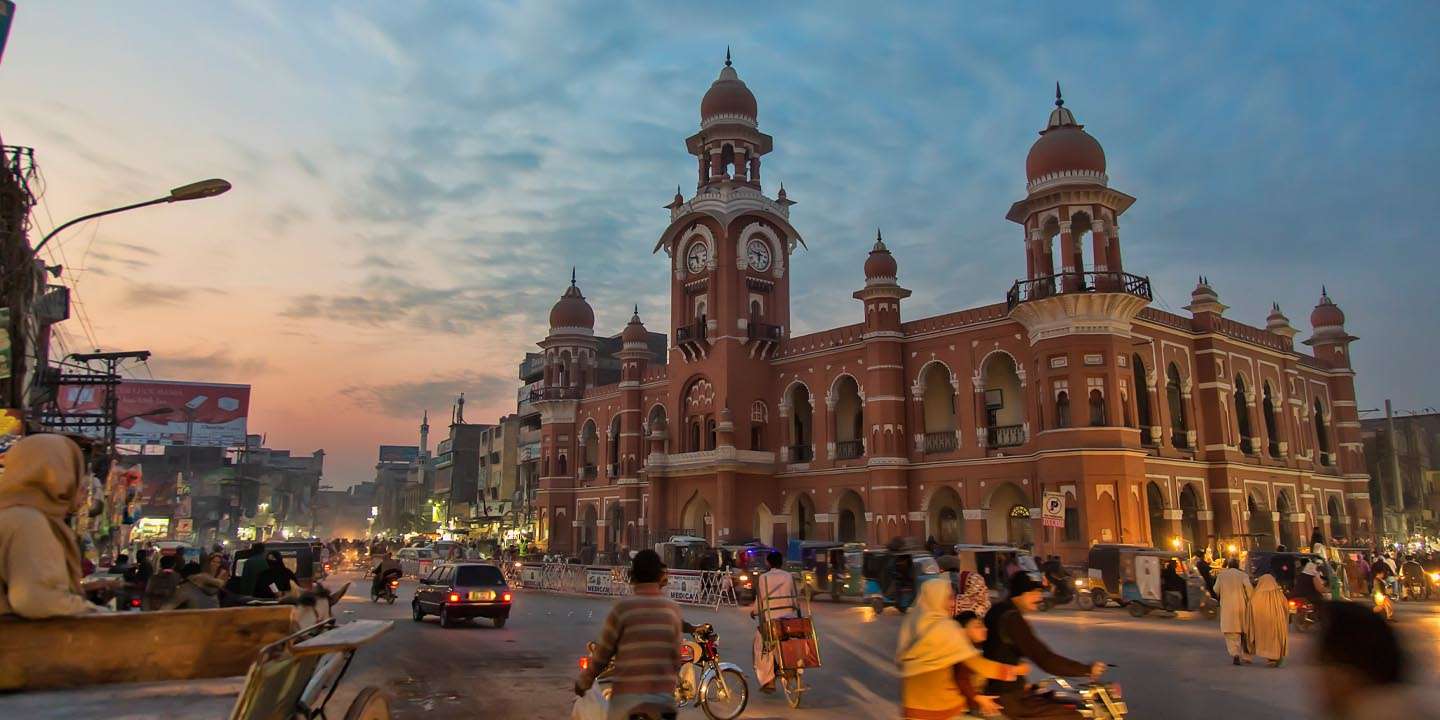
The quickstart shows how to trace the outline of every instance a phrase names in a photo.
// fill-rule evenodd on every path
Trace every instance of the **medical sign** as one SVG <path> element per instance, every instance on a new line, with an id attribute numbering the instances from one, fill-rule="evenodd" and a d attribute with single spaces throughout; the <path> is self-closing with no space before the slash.
<path id="1" fill-rule="evenodd" d="M 591 567 L 586 569 L 586 592 L 590 594 L 608 595 L 612 594 L 612 584 L 613 574 L 610 567 Z"/>
<path id="2" fill-rule="evenodd" d="M 700 603 L 703 592 L 703 575 L 698 571 L 671 570 L 666 573 L 667 583 L 665 589 L 668 596 L 676 602 L 689 603 Z"/>
<path id="3" fill-rule="evenodd" d="M 1065 524 L 1064 520 L 1065 508 L 1065 497 L 1063 493 L 1055 492 L 1044 492 L 1042 502 L 1042 519 L 1044 527 L 1063 528 Z"/>

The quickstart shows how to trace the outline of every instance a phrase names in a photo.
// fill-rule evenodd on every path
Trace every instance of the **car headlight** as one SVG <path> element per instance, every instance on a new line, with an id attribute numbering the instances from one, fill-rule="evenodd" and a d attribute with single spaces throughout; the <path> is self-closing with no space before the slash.
<path id="1" fill-rule="evenodd" d="M 1440 572 L 1433 572 L 1428 575 L 1432 581 L 1440 582 Z"/>
<path id="2" fill-rule="evenodd" d="M 1085 584 L 1084 580 L 1080 579 L 1078 579 L 1074 581 L 1075 586 L 1079 587 L 1083 587 Z"/>

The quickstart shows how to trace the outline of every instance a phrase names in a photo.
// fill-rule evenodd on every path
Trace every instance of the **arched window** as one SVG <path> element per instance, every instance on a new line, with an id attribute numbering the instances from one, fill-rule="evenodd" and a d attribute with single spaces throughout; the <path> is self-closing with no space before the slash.
<path id="1" fill-rule="evenodd" d="M 853 377 L 846 375 L 839 379 L 833 391 L 835 395 L 833 436 L 835 440 L 837 459 L 849 459 L 858 458 L 864 455 L 863 409 L 857 383 Z"/>
<path id="2" fill-rule="evenodd" d="M 1253 435 L 1249 416 L 1245 378 L 1241 375 L 1237 374 L 1235 378 L 1235 385 L 1233 395 L 1233 402 L 1235 415 L 1240 438 L 1240 449 L 1247 454 L 1253 454 L 1252 437 Z"/>
<path id="3" fill-rule="evenodd" d="M 935 453 L 953 451 L 957 446 L 956 433 L 956 418 L 953 387 L 950 383 L 950 374 L 946 367 L 939 363 L 931 363 L 926 369 L 922 378 L 922 410 L 924 425 L 924 452 Z"/>
<path id="4" fill-rule="evenodd" d="M 1180 496 L 1181 523 L 1183 536 L 1189 542 L 1192 549 L 1201 547 L 1202 540 L 1198 515 L 1200 504 L 1198 495 L 1192 484 L 1187 483 L 1182 490 Z"/>
<path id="5" fill-rule="evenodd" d="M 1330 446 L 1324 411 L 1324 407 L 1318 397 L 1314 403 L 1313 413 L 1317 447 L 1320 454 L 1319 461 L 1322 465 L 1330 465 Z"/>
<path id="6" fill-rule="evenodd" d="M 620 504 L 616 503 L 611 505 L 607 520 L 607 546 L 613 552 L 625 545 L 624 533 L 625 529 L 625 523 L 623 510 Z"/>
<path id="7" fill-rule="evenodd" d="M 763 322 L 763 314 L 761 304 L 758 299 L 752 299 L 750 303 L 749 313 L 750 315 L 750 322 L 753 324 Z"/>
<path id="8" fill-rule="evenodd" d="M 762 400 L 757 400 L 752 403 L 750 422 L 750 450 L 763 450 L 765 431 L 768 421 L 768 408 Z"/>
<path id="9" fill-rule="evenodd" d="M 1328 536 L 1327 540 L 1332 541 L 1336 538 L 1342 537 L 1343 515 L 1341 504 L 1337 496 L 1331 495 L 1327 503 L 1327 513 L 1329 517 L 1328 524 Z"/>
<path id="10" fill-rule="evenodd" d="M 799 463 L 809 462 L 813 457 L 813 411 L 808 387 L 796 382 L 792 387 L 789 399 L 791 420 L 789 456 L 790 462 Z"/>
<path id="11" fill-rule="evenodd" d="M 963 514 L 960 495 L 952 487 L 942 487 L 931 499 L 929 505 L 929 525 L 926 536 L 933 536 L 940 545 L 949 546 L 962 542 L 962 537 L 960 520 Z"/>
<path id="12" fill-rule="evenodd" d="M 582 462 L 580 468 L 583 480 L 596 476 L 601 449 L 596 427 L 594 420 L 588 420 L 583 427 L 581 435 L 581 456 Z"/>
<path id="13" fill-rule="evenodd" d="M 734 172 L 735 154 L 734 147 L 728 143 L 722 146 L 721 159 L 722 172 L 729 177 Z"/>
<path id="14" fill-rule="evenodd" d="M 620 462 L 620 418 L 617 414 L 612 420 L 609 430 L 607 440 L 608 450 L 609 476 L 613 478 L 619 476 L 620 470 L 619 466 Z"/>
<path id="15" fill-rule="evenodd" d="M 1089 404 L 1090 426 L 1107 426 L 1106 409 L 1103 393 L 1098 388 L 1090 390 L 1089 397 Z"/>
<path id="16" fill-rule="evenodd" d="M 853 491 L 847 491 L 842 498 L 838 506 L 837 540 L 841 542 L 860 542 L 866 539 L 863 502 L 859 495 Z"/>
<path id="17" fill-rule="evenodd" d="M 984 384 L 984 418 L 987 448 L 996 448 L 1023 445 L 1026 439 L 1024 429 L 1025 418 L 1024 405 L 1018 369 L 1014 360 L 1008 353 L 994 352 L 986 358 L 982 372 Z"/>
<path id="18" fill-rule="evenodd" d="M 1167 368 L 1166 394 L 1171 427 L 1171 441 L 1173 446 L 1177 448 L 1185 448 L 1189 447 L 1188 436 L 1188 420 L 1186 416 L 1180 374 L 1177 366 L 1172 362 Z"/>
<path id="19" fill-rule="evenodd" d="M 1273 457 L 1280 457 L 1280 438 L 1278 428 L 1276 408 L 1270 384 L 1267 380 L 1263 385 L 1262 415 L 1268 440 L 1268 452 Z"/>
<path id="20" fill-rule="evenodd" d="M 715 449 L 717 442 L 717 427 L 716 422 L 713 417 L 708 417 L 706 421 L 706 438 L 707 444 L 706 449 L 711 450 Z"/>
<path id="21" fill-rule="evenodd" d="M 1295 507 L 1287 490 L 1278 490 L 1276 497 L 1276 511 L 1279 515 L 1280 543 L 1286 546 L 1287 551 L 1294 552 L 1301 550 L 1297 545 L 1297 537 L 1295 523 L 1291 519 Z"/>
<path id="22" fill-rule="evenodd" d="M 1056 416 L 1056 424 L 1057 428 L 1066 428 L 1070 427 L 1070 403 L 1068 391 L 1062 390 L 1057 393 L 1055 402 Z"/>
<path id="23" fill-rule="evenodd" d="M 1147 507 L 1150 524 L 1150 539 L 1153 547 L 1160 548 L 1166 548 L 1170 545 L 1165 539 L 1166 523 L 1164 516 L 1164 505 L 1163 494 L 1159 486 L 1153 481 L 1146 484 L 1146 493 Z"/>
<path id="24" fill-rule="evenodd" d="M 668 423 L 665 410 L 661 405 L 655 405 L 651 411 L 647 423 L 647 429 L 649 436 L 653 439 L 657 433 L 664 433 L 665 437 L 662 443 L 662 452 L 669 452 L 670 446 L 668 427 Z"/>
<path id="25" fill-rule="evenodd" d="M 795 539 L 806 540 L 814 538 L 814 504 L 808 493 L 800 495 L 796 500 L 794 508 L 794 527 Z"/>
<path id="26" fill-rule="evenodd" d="M 688 451 L 693 452 L 703 451 L 701 422 L 699 418 L 694 418 L 689 424 L 689 436 Z"/>
<path id="27" fill-rule="evenodd" d="M 1270 550 L 1274 548 L 1274 525 L 1267 505 L 1262 501 L 1258 501 L 1254 494 L 1247 495 L 1247 510 L 1249 514 L 1247 525 L 1251 534 L 1257 536 L 1255 540 L 1256 548 L 1264 550 Z"/>
<path id="28" fill-rule="evenodd" d="M 557 458 L 558 475 L 563 476 L 567 474 L 567 459 L 565 455 L 561 454 Z"/>
<path id="29" fill-rule="evenodd" d="M 1132 364 L 1134 383 L 1135 402 L 1140 430 L 1142 444 L 1149 445 L 1158 444 L 1159 439 L 1152 434 L 1152 428 L 1154 424 L 1152 417 L 1148 387 L 1147 375 L 1144 363 L 1138 354 L 1133 354 L 1132 359 Z"/>

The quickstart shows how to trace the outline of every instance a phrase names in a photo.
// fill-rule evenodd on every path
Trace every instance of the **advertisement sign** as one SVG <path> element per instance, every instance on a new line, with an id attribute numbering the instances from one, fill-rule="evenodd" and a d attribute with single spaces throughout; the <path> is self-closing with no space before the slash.
<path id="1" fill-rule="evenodd" d="M 586 572 L 586 592 L 590 594 L 611 595 L 613 573 L 610 567 L 587 567 Z"/>
<path id="2" fill-rule="evenodd" d="M 703 577 L 700 571 L 672 570 L 666 570 L 667 582 L 665 589 L 669 597 L 676 602 L 685 603 L 699 603 L 703 593 Z"/>
<path id="3" fill-rule="evenodd" d="M 1064 528 L 1065 494 L 1057 492 L 1044 492 L 1042 502 L 1042 519 L 1044 527 Z"/>
<path id="4" fill-rule="evenodd" d="M 124 380 L 116 389 L 118 425 L 116 429 L 117 443 L 129 445 L 182 445 L 228 447 L 244 444 L 251 389 L 249 385 L 138 380 Z M 101 386 L 62 385 L 56 402 L 63 414 L 103 415 L 106 390 Z M 103 428 L 98 427 L 85 430 L 96 438 L 103 435 Z"/>
<path id="5" fill-rule="evenodd" d="M 419 447 L 413 446 L 381 445 L 379 448 L 379 462 L 408 463 L 416 461 L 419 456 Z"/>

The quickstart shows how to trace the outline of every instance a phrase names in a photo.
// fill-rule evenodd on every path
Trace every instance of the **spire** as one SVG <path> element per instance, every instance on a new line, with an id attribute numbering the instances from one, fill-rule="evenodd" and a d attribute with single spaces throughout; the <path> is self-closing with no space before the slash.
<path id="1" fill-rule="evenodd" d="M 888 249 L 884 243 L 880 228 L 877 227 L 876 239 L 872 251 L 887 251 Z"/>
<path id="2" fill-rule="evenodd" d="M 634 308 L 633 315 L 637 317 L 638 317 L 638 304 L 637 302 L 634 306 Z"/>
<path id="3" fill-rule="evenodd" d="M 576 286 L 576 266 L 572 266 L 571 288 Z"/>
<path id="4" fill-rule="evenodd" d="M 1061 86 L 1058 80 L 1056 83 L 1056 96 L 1055 103 L 1056 107 L 1063 107 L 1064 103 L 1061 91 Z"/>
<path id="5" fill-rule="evenodd" d="M 732 67 L 731 54 L 730 47 L 727 45 L 726 52 L 725 67 Z"/>

